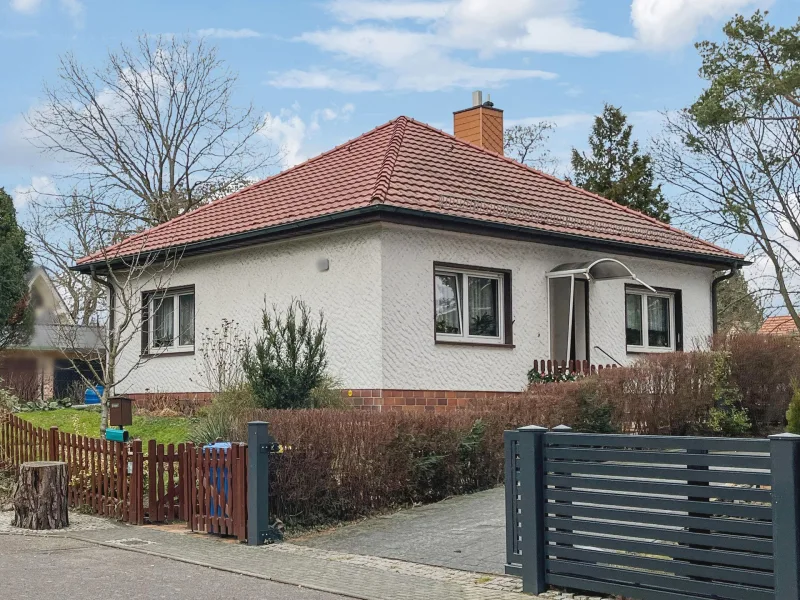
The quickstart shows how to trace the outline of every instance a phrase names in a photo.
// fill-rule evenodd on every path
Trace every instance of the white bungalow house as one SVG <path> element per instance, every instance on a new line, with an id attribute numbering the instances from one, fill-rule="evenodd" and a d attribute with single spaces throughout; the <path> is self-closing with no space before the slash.
<path id="1" fill-rule="evenodd" d="M 202 394 L 195 348 L 199 332 L 230 319 L 253 331 L 265 304 L 285 306 L 295 297 L 326 313 L 330 369 L 357 403 L 374 406 L 414 405 L 428 410 L 461 404 L 469 397 L 521 391 L 534 359 L 572 359 L 604 364 L 627 364 L 643 353 L 677 351 L 704 343 L 712 333 L 714 272 L 745 265 L 744 257 L 504 157 L 502 111 L 476 100 L 473 107 L 455 113 L 454 136 L 402 116 L 304 163 L 81 260 L 75 269 L 101 271 L 139 252 L 153 257 L 175 249 L 183 257 L 165 291 L 174 300 L 149 307 L 140 344 L 131 344 L 122 358 L 124 368 L 137 367 L 119 392 L 135 395 L 148 391 L 181 395 Z"/>

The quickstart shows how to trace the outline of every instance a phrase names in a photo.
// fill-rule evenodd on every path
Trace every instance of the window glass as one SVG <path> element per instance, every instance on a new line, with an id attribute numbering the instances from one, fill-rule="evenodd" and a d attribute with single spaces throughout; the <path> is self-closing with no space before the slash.
<path id="1" fill-rule="evenodd" d="M 195 341 L 195 298 L 193 293 L 179 296 L 179 345 L 184 346 L 193 345 Z"/>
<path id="2" fill-rule="evenodd" d="M 499 279 L 492 278 L 468 276 L 468 301 L 469 335 L 476 336 L 499 337 Z"/>
<path id="3" fill-rule="evenodd" d="M 436 333 L 457 334 L 462 334 L 461 323 L 461 292 L 460 288 L 461 276 L 454 274 L 437 274 L 435 290 L 436 316 Z"/>
<path id="4" fill-rule="evenodd" d="M 648 345 L 652 347 L 657 347 L 666 348 L 670 347 L 670 329 L 669 298 L 661 297 L 647 296 L 648 318 Z"/>
<path id="5" fill-rule="evenodd" d="M 174 297 L 158 297 L 153 300 L 153 346 L 159 348 L 172 346 L 174 337 Z"/>
<path id="6" fill-rule="evenodd" d="M 642 296 L 638 294 L 626 294 L 626 345 L 643 346 L 642 308 Z"/>

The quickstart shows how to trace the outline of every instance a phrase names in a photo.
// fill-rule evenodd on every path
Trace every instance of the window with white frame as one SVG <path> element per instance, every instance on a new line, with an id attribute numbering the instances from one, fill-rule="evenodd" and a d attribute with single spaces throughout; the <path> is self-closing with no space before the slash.
<path id="1" fill-rule="evenodd" d="M 149 318 L 148 329 L 150 343 L 149 350 L 155 352 L 193 351 L 195 343 L 195 295 L 193 290 L 169 291 L 154 294 L 150 297 L 148 305 Z"/>
<path id="2" fill-rule="evenodd" d="M 637 352 L 650 352 L 671 351 L 675 350 L 676 331 L 675 322 L 675 295 L 670 293 L 657 293 L 627 290 L 625 299 L 626 325 L 626 343 L 628 351 Z"/>
<path id="3" fill-rule="evenodd" d="M 438 265 L 435 269 L 435 324 L 436 340 L 442 342 L 505 343 L 504 320 L 504 279 L 508 274 L 479 270 L 474 271 Z"/>

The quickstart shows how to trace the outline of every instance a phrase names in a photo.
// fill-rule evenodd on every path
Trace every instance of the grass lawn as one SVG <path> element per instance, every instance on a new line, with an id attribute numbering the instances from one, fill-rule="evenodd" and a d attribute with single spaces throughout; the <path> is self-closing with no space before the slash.
<path id="1" fill-rule="evenodd" d="M 99 437 L 100 412 L 93 410 L 65 408 L 47 411 L 39 411 L 17 414 L 22 418 L 32 422 L 35 426 L 48 428 L 54 425 L 59 427 L 61 431 L 93 437 Z M 187 441 L 189 430 L 193 420 L 185 417 L 164 417 L 134 416 L 134 425 L 128 428 L 131 439 L 140 438 L 146 443 L 150 438 L 165 444 L 173 443 L 175 444 Z"/>

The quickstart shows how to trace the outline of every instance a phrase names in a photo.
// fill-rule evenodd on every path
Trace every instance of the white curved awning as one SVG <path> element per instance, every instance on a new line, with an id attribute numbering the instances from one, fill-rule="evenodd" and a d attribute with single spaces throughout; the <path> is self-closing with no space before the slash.
<path id="1" fill-rule="evenodd" d="M 548 273 L 548 277 L 553 277 L 570 276 L 584 278 L 591 280 L 599 280 L 630 279 L 635 281 L 654 292 L 657 290 L 640 279 L 623 263 L 617 259 L 609 258 L 602 258 L 592 261 L 573 263 L 565 263 L 554 268 Z"/>

